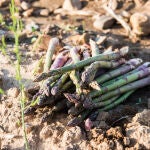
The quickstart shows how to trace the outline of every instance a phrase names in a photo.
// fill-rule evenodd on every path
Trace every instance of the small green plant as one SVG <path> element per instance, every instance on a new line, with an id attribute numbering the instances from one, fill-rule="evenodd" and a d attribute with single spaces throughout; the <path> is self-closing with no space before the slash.
<path id="1" fill-rule="evenodd" d="M 0 87 L 0 94 L 4 94 L 4 92 Z"/>
<path id="2" fill-rule="evenodd" d="M 5 38 L 3 34 L 1 41 L 2 43 L 0 46 L 0 51 L 2 51 L 2 54 L 5 55 L 6 55 L 6 47 Z"/>
<path id="3" fill-rule="evenodd" d="M 16 71 L 16 78 L 19 84 L 20 89 L 21 93 L 20 103 L 21 105 L 21 115 L 22 127 L 24 134 L 25 146 L 26 150 L 29 150 L 29 146 L 27 138 L 26 130 L 25 129 L 24 114 L 25 104 L 26 98 L 24 92 L 24 86 L 22 82 L 21 69 L 20 65 L 21 61 L 21 58 L 19 48 L 19 36 L 22 30 L 22 22 L 20 18 L 19 19 L 18 10 L 15 6 L 14 0 L 11 0 L 10 7 L 9 5 L 12 22 L 12 24 L 13 25 L 9 26 L 9 28 L 13 33 L 15 38 L 14 53 L 16 54 L 17 60 L 16 65 L 15 63 Z"/>

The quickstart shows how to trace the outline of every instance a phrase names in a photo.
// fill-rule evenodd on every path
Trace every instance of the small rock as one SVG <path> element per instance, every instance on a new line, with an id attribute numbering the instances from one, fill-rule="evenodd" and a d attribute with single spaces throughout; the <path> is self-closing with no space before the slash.
<path id="1" fill-rule="evenodd" d="M 130 145 L 130 141 L 129 137 L 124 137 L 123 141 L 125 146 L 129 146 Z"/>
<path id="2" fill-rule="evenodd" d="M 32 32 L 34 28 L 34 30 L 40 29 L 39 28 L 39 27 L 36 23 L 32 21 L 33 22 L 31 22 L 25 26 L 25 28 L 28 32 Z"/>
<path id="3" fill-rule="evenodd" d="M 12 88 L 11 88 L 7 91 L 7 95 L 11 97 L 15 98 L 19 95 L 19 91 L 18 88 L 14 87 Z"/>
<path id="4" fill-rule="evenodd" d="M 97 145 L 99 146 L 98 147 L 97 146 L 98 150 L 110 150 L 109 144 L 108 143 L 104 141 L 105 142 L 103 142 Z"/>
<path id="5" fill-rule="evenodd" d="M 27 17 L 31 16 L 34 10 L 35 9 L 31 8 L 23 12 L 23 16 L 26 17 Z"/>
<path id="6" fill-rule="evenodd" d="M 21 7 L 23 10 L 27 10 L 32 6 L 30 4 L 24 1 L 22 1 L 21 3 Z"/>
<path id="7" fill-rule="evenodd" d="M 144 6 L 138 9 L 136 13 L 133 14 L 130 18 L 130 22 L 132 26 L 132 29 L 134 30 L 132 30 L 134 34 L 139 35 L 149 35 L 150 33 L 150 27 L 149 29 L 150 23 L 150 10 L 149 12 L 150 5 L 150 1 L 148 1 Z"/>
<path id="8" fill-rule="evenodd" d="M 43 16 L 48 16 L 49 14 L 49 10 L 47 9 L 41 9 L 40 11 L 40 15 Z"/>
<path id="9" fill-rule="evenodd" d="M 103 16 L 96 17 L 96 19 L 93 24 L 93 25 L 96 29 L 101 30 L 111 28 L 115 21 L 116 20 L 112 17 L 107 15 L 101 15 Z"/>
<path id="10" fill-rule="evenodd" d="M 40 3 L 38 2 L 40 5 L 39 7 L 47 8 L 50 12 L 52 12 L 56 9 L 60 8 L 62 5 L 64 0 L 40 0 Z"/>
<path id="11" fill-rule="evenodd" d="M 82 7 L 81 1 L 79 0 L 65 0 L 63 4 L 63 9 L 68 10 L 80 10 Z"/>

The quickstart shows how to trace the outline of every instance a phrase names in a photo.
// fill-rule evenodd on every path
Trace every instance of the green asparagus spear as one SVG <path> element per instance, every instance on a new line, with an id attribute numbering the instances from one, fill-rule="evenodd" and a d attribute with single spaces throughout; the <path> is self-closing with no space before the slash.
<path id="1" fill-rule="evenodd" d="M 105 87 L 103 87 L 102 86 L 101 91 L 97 91 L 93 90 L 93 91 L 89 93 L 89 96 L 93 98 L 100 95 L 104 93 L 115 89 L 129 83 L 144 77 L 150 74 L 150 67 L 148 68 L 146 68 L 142 70 L 132 74 L 117 81 L 116 82 Z"/>
<path id="2" fill-rule="evenodd" d="M 61 77 L 53 87 L 51 90 L 51 94 L 54 95 L 58 94 L 59 93 L 60 93 L 62 87 L 68 78 L 69 77 L 68 73 L 66 73 L 61 76 Z"/>
<path id="3" fill-rule="evenodd" d="M 93 99 L 91 104 L 89 103 L 84 102 L 83 106 L 88 109 L 93 109 L 103 107 L 108 105 L 115 101 L 119 96 L 115 96 L 111 98 L 102 102 L 93 101 L 95 100 Z"/>
<path id="4" fill-rule="evenodd" d="M 88 84 L 92 81 L 93 81 L 94 78 L 97 70 L 99 68 L 114 68 L 126 62 L 124 61 L 126 60 L 122 59 L 116 62 L 110 61 L 97 61 L 93 63 L 88 67 L 86 69 L 82 74 L 81 78 L 83 82 L 84 83 Z"/>
<path id="5" fill-rule="evenodd" d="M 132 90 L 124 94 L 120 97 L 117 99 L 112 103 L 108 105 L 103 108 L 102 108 L 97 111 L 104 111 L 109 110 L 118 105 L 127 99 L 135 90 Z"/>
<path id="6" fill-rule="evenodd" d="M 43 73 L 34 80 L 36 82 L 38 82 L 47 78 L 50 76 L 60 74 L 62 74 L 66 72 L 73 71 L 71 70 L 82 68 L 96 61 L 109 60 L 114 60 L 119 58 L 127 54 L 128 52 L 128 48 L 127 48 L 123 50 L 121 50 L 118 52 L 110 54 L 100 54 L 97 56 L 88 58 L 88 59 L 80 61 L 77 63 L 70 65 L 65 66 L 61 68 L 53 70 L 50 70 L 50 71 L 46 73 L 46 72 Z"/>
<path id="7" fill-rule="evenodd" d="M 45 63 L 44 68 L 44 72 L 47 72 L 49 69 L 51 65 L 52 61 L 52 57 L 54 53 L 54 52 L 56 49 L 56 47 L 59 43 L 59 39 L 57 38 L 52 38 L 49 43 L 48 49 L 46 55 Z"/>
<path id="8" fill-rule="evenodd" d="M 122 94 L 131 90 L 137 89 L 145 86 L 150 85 L 150 76 L 146 77 L 142 79 L 138 80 L 128 84 L 116 89 L 113 91 L 111 91 L 99 97 L 94 99 L 95 102 L 102 101 L 106 100 L 114 96 Z"/>
<path id="9" fill-rule="evenodd" d="M 119 67 L 119 68 L 109 72 L 103 75 L 96 79 L 96 81 L 100 84 L 105 82 L 120 75 L 124 74 L 130 71 L 131 70 L 135 69 L 136 67 L 142 63 L 142 60 L 138 58 L 133 59 L 129 60 L 126 64 L 121 67 Z"/>
<path id="10" fill-rule="evenodd" d="M 91 38 L 89 42 L 90 44 L 92 53 L 92 57 L 96 56 L 101 53 L 100 52 L 100 51 L 98 46 L 95 41 L 94 42 Z"/>
<path id="11" fill-rule="evenodd" d="M 83 93 L 82 92 L 80 85 L 80 83 L 79 72 L 75 70 L 74 70 L 72 71 L 71 71 L 69 75 L 70 75 L 70 78 L 73 82 L 76 87 L 76 92 L 79 94 Z M 80 61 L 80 56 L 78 54 L 78 49 L 75 47 L 74 47 L 70 50 L 70 54 L 72 59 L 74 63 L 76 63 Z"/>

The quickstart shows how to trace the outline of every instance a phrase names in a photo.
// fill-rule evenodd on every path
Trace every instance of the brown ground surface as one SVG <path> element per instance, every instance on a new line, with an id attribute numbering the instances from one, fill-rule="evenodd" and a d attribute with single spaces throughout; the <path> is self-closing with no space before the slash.
<path id="1" fill-rule="evenodd" d="M 142 149 L 140 150 L 150 149 L 150 130 L 149 125 L 150 122 L 148 104 L 150 107 L 150 87 L 145 87 L 147 88 L 140 89 L 130 96 L 126 102 L 114 109 L 108 112 L 102 112 L 99 116 L 99 120 L 95 121 L 96 127 L 90 131 L 86 131 L 81 127 L 76 127 L 70 128 L 65 126 L 69 119 L 68 115 L 64 113 L 59 114 L 49 123 L 40 124 L 40 118 L 42 114 L 42 110 L 36 115 L 29 116 L 25 117 L 25 122 L 27 129 L 29 143 L 31 149 L 36 150 L 104 150 L 111 149 L 118 150 L 127 149 L 125 150 Z M 12 43 L 11 39 L 7 44 L 8 46 L 7 50 L 10 58 L 4 57 L 0 52 L 0 77 L 2 77 L 2 86 L 6 93 L 2 98 L 0 105 L 0 149 L 7 150 L 20 150 L 24 149 L 23 136 L 20 124 L 21 119 L 20 114 L 20 108 L 19 97 L 17 94 L 18 85 L 15 79 L 15 67 L 11 64 L 10 59 L 15 62 L 16 58 L 12 52 Z M 47 17 L 33 16 L 23 19 L 26 24 L 31 21 L 37 22 L 42 30 L 47 24 L 55 24 L 63 28 L 67 25 L 74 26 L 82 25 L 85 30 L 94 32 L 101 35 L 105 34 L 107 37 L 106 47 L 111 45 L 114 47 L 120 47 L 128 45 L 130 49 L 129 57 L 139 57 L 146 61 L 150 61 L 150 43 L 149 36 L 144 37 L 140 37 L 138 41 L 134 43 L 132 40 L 125 36 L 125 31 L 120 25 L 116 24 L 110 29 L 106 31 L 98 31 L 93 28 L 91 17 L 71 16 L 66 16 L 65 19 L 61 19 L 52 13 Z M 28 39 L 21 41 L 20 47 L 22 54 L 23 61 L 21 67 L 23 80 L 26 88 L 28 88 L 34 84 L 32 72 L 38 60 L 46 52 L 32 52 L 29 47 Z M 100 9 L 100 3 L 93 1 L 88 1 L 83 9 L 88 9 L 97 11 L 103 13 L 104 11 Z M 128 9 L 131 13 L 135 11 L 135 9 L 130 9 L 134 6 L 132 1 L 125 1 L 122 8 L 117 10 L 118 12 L 122 9 Z M 55 3 L 54 9 L 61 6 L 62 1 L 56 0 L 52 3 Z M 8 11 L 8 7 L 3 7 L 0 11 L 7 16 Z M 50 8 L 51 3 L 46 0 L 45 3 L 39 6 L 45 7 L 46 6 Z"/>

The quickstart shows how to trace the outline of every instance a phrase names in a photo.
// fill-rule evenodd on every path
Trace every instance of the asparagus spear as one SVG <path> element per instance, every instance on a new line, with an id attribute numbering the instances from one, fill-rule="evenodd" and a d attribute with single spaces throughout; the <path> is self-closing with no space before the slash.
<path id="1" fill-rule="evenodd" d="M 92 57 L 94 56 L 98 56 L 96 55 L 100 54 L 100 51 L 98 46 L 95 41 L 94 42 L 91 38 L 89 42 L 89 43 L 91 47 L 92 53 Z"/>
<path id="2" fill-rule="evenodd" d="M 150 62 L 147 62 L 141 65 L 137 68 L 127 73 L 117 77 L 117 78 L 110 80 L 102 84 L 102 86 L 106 86 L 115 82 L 118 80 L 120 80 L 120 79 L 129 75 L 131 75 L 131 74 L 144 69 L 150 66 Z"/>
<path id="3" fill-rule="evenodd" d="M 100 54 L 97 56 L 88 58 L 88 59 L 80 61 L 77 63 L 70 65 L 65 66 L 61 68 L 53 70 L 50 70 L 50 71 L 46 73 L 46 72 L 43 73 L 34 80 L 36 82 L 38 82 L 47 78 L 50 76 L 60 74 L 62 74 L 66 72 L 72 71 L 72 70 L 81 68 L 86 66 L 96 61 L 109 60 L 114 60 L 119 58 L 127 54 L 128 52 L 128 48 L 124 49 L 122 49 L 118 52 L 110 54 Z"/>
<path id="4" fill-rule="evenodd" d="M 134 73 L 130 75 L 126 76 L 119 80 L 114 83 L 104 87 L 103 88 L 102 86 L 100 91 L 94 90 L 90 92 L 89 93 L 89 94 L 85 96 L 86 95 L 70 94 L 65 94 L 65 98 L 66 96 L 68 100 L 71 100 L 71 102 L 78 103 L 84 102 L 84 100 L 86 104 L 89 100 L 90 102 L 92 97 L 93 98 L 102 94 L 109 91 L 114 90 L 117 88 L 129 83 L 144 77 L 150 74 L 150 68 L 146 68 L 142 70 Z"/>
<path id="5" fill-rule="evenodd" d="M 59 94 L 62 87 L 68 78 L 69 77 L 68 73 L 66 73 L 61 76 L 61 77 L 53 87 L 51 90 L 51 94 L 54 95 L 56 95 L 58 92 Z"/>
<path id="6" fill-rule="evenodd" d="M 127 99 L 135 90 L 132 90 L 124 94 L 112 103 L 108 105 L 107 105 L 103 108 L 102 108 L 97 111 L 104 111 L 109 110 L 118 105 Z"/>
<path id="7" fill-rule="evenodd" d="M 50 70 L 56 69 L 61 67 L 64 66 L 65 62 L 67 61 L 68 57 L 67 52 L 68 54 L 68 50 L 66 50 L 62 52 L 57 55 L 52 65 L 51 66 Z"/>
<path id="8" fill-rule="evenodd" d="M 136 59 L 130 59 L 126 64 L 121 67 L 119 67 L 119 68 L 109 72 L 103 75 L 96 79 L 96 81 L 100 84 L 105 82 L 120 75 L 124 74 L 130 71 L 131 70 L 135 69 L 136 67 L 142 63 L 142 60 L 138 58 L 134 58 Z"/>
<path id="9" fill-rule="evenodd" d="M 56 47 L 59 43 L 59 39 L 57 38 L 52 38 L 49 43 L 48 49 L 46 55 L 45 63 L 44 68 L 44 72 L 47 72 L 49 69 L 51 65 L 52 61 L 52 57 L 54 53 L 54 52 L 56 49 Z"/>
<path id="10" fill-rule="evenodd" d="M 84 102 L 83 106 L 87 109 L 93 109 L 98 108 L 109 105 L 110 104 L 116 100 L 119 96 L 117 96 L 119 95 L 115 96 L 109 99 L 102 102 L 99 102 L 92 100 L 92 103 L 90 103 L 88 102 L 89 103 Z"/>
<path id="11" fill-rule="evenodd" d="M 92 81 L 93 81 L 94 78 L 97 70 L 99 68 L 114 68 L 126 62 L 124 61 L 126 60 L 122 59 L 116 62 L 110 61 L 97 61 L 93 63 L 88 67 L 86 69 L 82 74 L 81 78 L 83 82 L 84 83 L 88 84 Z"/>
<path id="12" fill-rule="evenodd" d="M 69 74 L 71 79 L 76 87 L 76 92 L 79 94 L 83 93 L 82 92 L 80 85 L 80 81 L 79 83 L 80 79 L 79 76 L 79 72 L 75 70 L 74 70 L 69 73 L 71 74 Z M 74 63 L 76 63 L 80 61 L 80 56 L 78 54 L 78 49 L 75 47 L 74 47 L 70 50 L 70 54 L 72 59 Z"/>
<path id="13" fill-rule="evenodd" d="M 93 90 L 93 91 L 89 93 L 89 96 L 93 98 L 100 95 L 104 93 L 115 89 L 129 83 L 144 77 L 150 74 L 150 67 L 148 68 L 146 68 L 140 71 L 134 73 L 115 82 L 115 83 L 109 85 L 101 88 L 101 91 L 97 91 Z"/>
<path id="14" fill-rule="evenodd" d="M 145 86 L 150 85 L 150 76 L 149 76 L 147 77 L 146 77 L 142 79 L 138 80 L 128 84 L 116 89 L 113 91 L 111 91 L 103 95 L 102 96 L 95 99 L 94 100 L 95 102 L 102 101 L 106 100 L 114 96 L 122 94 L 131 90 L 133 90 L 144 87 Z"/>

